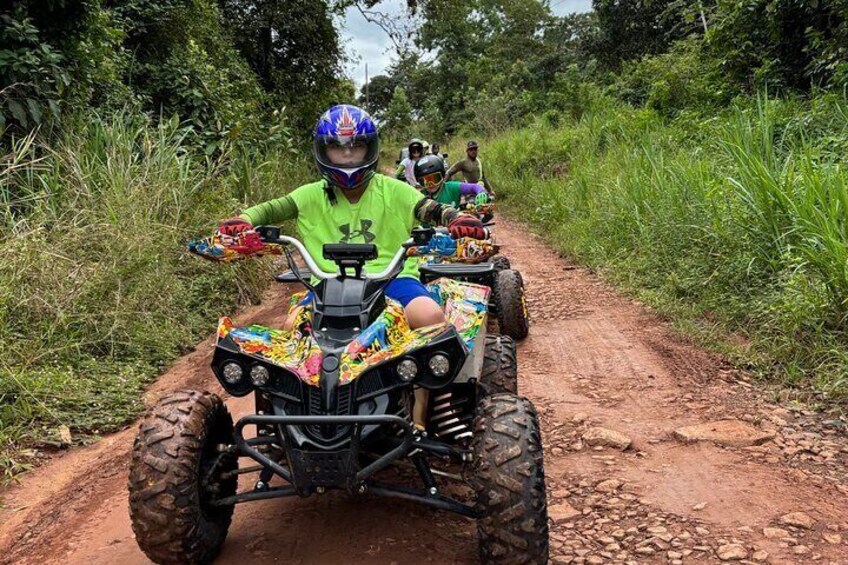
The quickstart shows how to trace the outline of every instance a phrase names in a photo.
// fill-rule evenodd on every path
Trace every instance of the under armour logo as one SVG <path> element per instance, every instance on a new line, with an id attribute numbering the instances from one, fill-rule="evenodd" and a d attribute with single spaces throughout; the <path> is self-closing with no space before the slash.
<path id="1" fill-rule="evenodd" d="M 361 237 L 363 238 L 365 243 L 371 243 L 376 237 L 369 229 L 373 223 L 371 220 L 367 219 L 360 219 L 361 229 L 356 231 L 351 231 L 351 227 L 350 224 L 338 226 L 344 237 L 339 241 L 342 243 L 346 243 L 356 238 Z"/>

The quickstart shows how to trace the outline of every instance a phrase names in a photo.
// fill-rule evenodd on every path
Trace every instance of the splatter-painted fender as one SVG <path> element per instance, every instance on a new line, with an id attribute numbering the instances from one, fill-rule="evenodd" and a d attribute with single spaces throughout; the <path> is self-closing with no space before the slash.
<path id="1" fill-rule="evenodd" d="M 395 359 L 423 346 L 454 327 L 461 338 L 466 351 L 470 351 L 485 321 L 490 288 L 484 286 L 442 278 L 428 285 L 428 290 L 444 309 L 446 323 L 415 329 L 409 327 L 404 316 L 403 309 L 398 302 L 389 299 L 385 309 L 371 325 L 366 328 L 343 351 L 340 361 L 340 384 L 349 384 L 367 370 L 381 363 Z M 311 303 L 304 304 L 305 291 L 292 296 L 288 315 L 294 322 L 290 331 L 255 325 L 237 328 L 229 317 L 220 319 L 217 333 L 219 341 L 228 337 L 239 349 L 241 353 L 253 356 L 292 372 L 309 385 L 318 386 L 322 357 L 322 352 L 312 336 L 311 327 L 312 308 Z"/>

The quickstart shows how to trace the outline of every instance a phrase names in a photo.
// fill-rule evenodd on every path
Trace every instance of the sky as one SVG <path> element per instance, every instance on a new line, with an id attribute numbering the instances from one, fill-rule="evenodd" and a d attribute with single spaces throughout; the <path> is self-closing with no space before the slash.
<path id="1" fill-rule="evenodd" d="M 391 42 L 379 26 L 366 21 L 355 8 L 349 8 L 342 23 L 342 36 L 346 51 L 356 59 L 346 67 L 347 73 L 359 88 L 365 81 L 365 63 L 368 62 L 368 74 L 372 77 L 383 72 L 390 63 L 392 56 Z M 574 12 L 585 12 L 590 10 L 592 0 L 550 0 L 552 12 L 557 15 L 563 15 Z M 399 18 L 405 17 L 406 0 L 383 0 L 378 7 L 381 11 L 389 13 Z"/>

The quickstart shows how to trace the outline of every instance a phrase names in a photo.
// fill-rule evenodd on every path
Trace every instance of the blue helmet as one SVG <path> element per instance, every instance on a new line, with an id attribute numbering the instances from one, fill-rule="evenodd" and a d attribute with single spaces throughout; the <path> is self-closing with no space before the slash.
<path id="1" fill-rule="evenodd" d="M 349 105 L 336 105 L 327 110 L 319 119 L 313 134 L 313 153 L 323 177 L 330 185 L 345 190 L 355 189 L 368 182 L 373 176 L 376 170 L 379 156 L 379 142 L 377 126 L 367 112 L 355 106 Z M 333 162 L 328 158 L 327 148 L 351 149 L 358 151 L 355 159 L 345 163 Z M 364 154 L 360 158 L 358 148 L 365 148 Z"/>

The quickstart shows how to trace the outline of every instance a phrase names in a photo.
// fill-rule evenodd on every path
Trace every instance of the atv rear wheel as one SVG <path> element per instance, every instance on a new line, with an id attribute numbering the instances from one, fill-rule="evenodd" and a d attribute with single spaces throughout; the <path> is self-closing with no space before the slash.
<path id="1" fill-rule="evenodd" d="M 497 254 L 492 257 L 490 261 L 493 265 L 496 272 L 511 269 L 511 264 L 507 256 L 501 254 Z"/>
<path id="2" fill-rule="evenodd" d="M 529 323 L 524 290 L 523 279 L 518 271 L 509 269 L 496 273 L 493 291 L 493 299 L 501 333 L 518 340 L 525 338 L 529 331 Z"/>
<path id="3" fill-rule="evenodd" d="M 488 334 L 486 338 L 482 371 L 478 383 L 485 395 L 489 395 L 501 393 L 517 393 L 517 373 L 516 348 L 514 340 L 508 336 Z"/>
<path id="4" fill-rule="evenodd" d="M 217 554 L 226 537 L 234 509 L 232 505 L 220 507 L 212 506 L 211 501 L 236 494 L 237 475 L 222 478 L 222 473 L 234 471 L 238 466 L 237 457 L 217 451 L 218 444 L 233 444 L 233 420 L 223 402 L 216 394 L 194 391 L 179 391 L 163 398 L 141 424 L 134 444 L 128 484 L 131 522 L 139 546 L 152 561 L 162 564 L 192 563 L 210 563 Z"/>
<path id="5" fill-rule="evenodd" d="M 472 443 L 474 462 L 470 482 L 476 493 L 476 508 L 483 515 L 478 521 L 479 553 L 482 563 L 515 564 L 547 563 L 549 550 L 546 496 L 541 438 L 535 409 L 529 400 L 512 394 L 499 394 L 484 398 L 480 403 Z"/>

